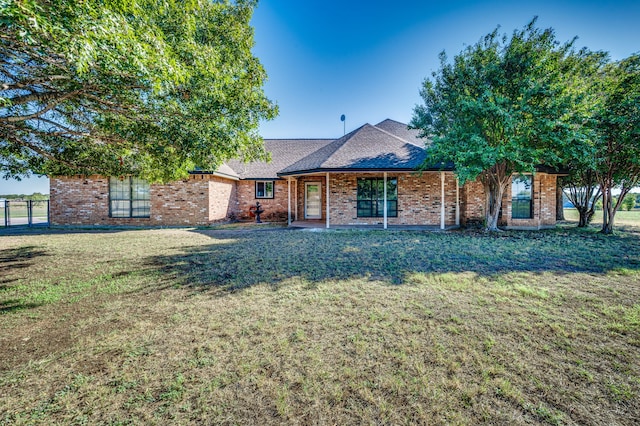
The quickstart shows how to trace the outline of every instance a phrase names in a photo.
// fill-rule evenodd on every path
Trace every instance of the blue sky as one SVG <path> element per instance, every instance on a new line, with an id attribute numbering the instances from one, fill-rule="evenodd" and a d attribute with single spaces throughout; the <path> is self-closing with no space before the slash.
<path id="1" fill-rule="evenodd" d="M 554 27 L 559 40 L 567 41 L 578 35 L 577 46 L 609 51 L 613 58 L 622 58 L 640 49 L 640 2 L 550 1 L 492 1 L 316 1 L 264 0 L 258 6 L 253 21 L 256 37 L 255 53 L 261 60 L 269 75 L 265 93 L 280 105 L 280 116 L 261 127 L 263 137 L 334 137 L 342 135 L 341 113 L 347 116 L 347 131 L 368 122 L 374 124 L 386 118 L 409 122 L 414 104 L 420 103 L 419 92 L 422 80 L 439 68 L 438 55 L 444 49 L 451 58 L 467 45 L 473 44 L 499 25 L 502 32 L 509 33 L 524 26 L 535 16 L 539 16 L 538 27 Z"/>
<path id="2" fill-rule="evenodd" d="M 419 91 L 422 81 L 439 67 L 438 54 L 444 49 L 451 58 L 468 45 L 476 42 L 499 25 L 501 32 L 509 33 L 527 24 L 534 16 L 538 16 L 538 27 L 555 29 L 558 40 L 567 41 L 577 36 L 577 46 L 610 52 L 613 59 L 620 59 L 640 50 L 640 1 L 634 1 L 448 1 L 304 0 L 261 0 L 251 22 L 255 30 L 255 54 L 261 61 L 270 77 L 264 89 L 269 97 L 279 105 L 280 115 L 275 120 L 261 124 L 261 135 L 266 138 L 296 138 L 339 137 L 344 133 L 340 115 L 345 113 L 347 132 L 367 122 L 374 124 L 388 117 L 405 123 L 410 120 L 413 107 L 420 102 Z M 15 193 L 48 192 L 47 179 L 31 179 L 21 182 L 0 180 L 0 194 Z"/>

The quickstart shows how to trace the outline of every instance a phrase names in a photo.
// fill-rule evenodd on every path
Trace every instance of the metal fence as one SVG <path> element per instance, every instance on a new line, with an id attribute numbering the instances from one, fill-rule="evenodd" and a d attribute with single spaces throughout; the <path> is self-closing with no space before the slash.
<path id="1" fill-rule="evenodd" d="M 24 201 L 20 200 L 0 200 L 0 227 L 4 227 L 21 225 L 26 226 L 45 226 L 49 225 L 49 200 L 28 200 Z"/>

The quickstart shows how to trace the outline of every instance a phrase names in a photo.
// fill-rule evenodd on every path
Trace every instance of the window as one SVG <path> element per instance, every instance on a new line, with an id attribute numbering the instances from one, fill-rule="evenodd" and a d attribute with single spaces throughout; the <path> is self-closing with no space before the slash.
<path id="1" fill-rule="evenodd" d="M 274 181 L 256 181 L 256 198 L 274 198 Z"/>
<path id="2" fill-rule="evenodd" d="M 109 183 L 110 217 L 117 218 L 150 218 L 150 188 L 149 183 L 141 179 L 132 177 L 119 178 L 115 177 L 110 177 Z"/>
<path id="3" fill-rule="evenodd" d="M 384 178 L 358 178 L 357 183 L 357 217 L 383 217 L 384 213 Z M 397 217 L 397 178 L 387 178 L 387 217 Z"/>
<path id="4" fill-rule="evenodd" d="M 528 175 L 523 175 L 512 178 L 512 219 L 529 219 L 533 217 L 532 189 L 532 176 Z"/>

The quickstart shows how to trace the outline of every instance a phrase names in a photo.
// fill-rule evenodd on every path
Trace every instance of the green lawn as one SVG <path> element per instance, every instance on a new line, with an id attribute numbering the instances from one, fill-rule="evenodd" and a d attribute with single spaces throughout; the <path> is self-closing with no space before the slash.
<path id="1" fill-rule="evenodd" d="M 614 228 L 618 225 L 627 225 L 640 227 L 640 209 L 636 209 L 629 211 L 625 211 L 619 210 L 616 214 L 614 220 Z M 577 223 L 579 219 L 579 215 L 576 209 L 572 208 L 564 208 L 565 215 L 565 219 Z M 598 210 L 594 216 L 591 225 L 595 227 L 601 228 L 602 224 L 602 210 Z"/>
<path id="2" fill-rule="evenodd" d="M 247 226 L 237 229 L 205 230 L 186 229 L 69 231 L 52 229 L 0 234 L 0 424 L 529 424 L 636 424 L 640 414 L 640 230 L 631 226 L 610 237 L 572 227 L 540 232 L 447 233 L 364 231 L 312 232 Z"/>

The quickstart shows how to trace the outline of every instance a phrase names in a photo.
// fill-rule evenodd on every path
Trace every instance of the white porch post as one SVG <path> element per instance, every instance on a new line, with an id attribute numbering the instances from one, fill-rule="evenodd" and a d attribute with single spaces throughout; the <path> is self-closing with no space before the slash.
<path id="1" fill-rule="evenodd" d="M 295 187 L 294 190 L 294 205 L 295 203 L 294 210 L 294 217 L 297 222 L 298 218 L 298 178 L 294 178 Z"/>
<path id="2" fill-rule="evenodd" d="M 291 226 L 292 219 L 291 216 L 291 178 L 289 177 L 287 178 L 288 190 L 288 226 Z"/>
<path id="3" fill-rule="evenodd" d="M 384 193 L 383 200 L 384 204 L 383 209 L 383 228 L 387 230 L 387 219 L 388 215 L 387 206 L 387 172 L 384 172 L 383 175 L 384 183 L 383 188 L 384 186 Z"/>
<path id="4" fill-rule="evenodd" d="M 445 176 L 444 172 L 440 171 L 441 181 L 441 218 L 440 229 L 444 230 L 445 228 Z"/>
<path id="5" fill-rule="evenodd" d="M 326 228 L 329 229 L 330 227 L 330 202 L 329 204 L 330 199 L 329 178 L 329 174 L 327 171 L 326 176 L 326 224 Z"/>
<path id="6" fill-rule="evenodd" d="M 460 226 L 460 210 L 459 189 L 459 182 L 457 176 L 456 179 L 456 203 L 455 222 L 456 226 Z"/>

